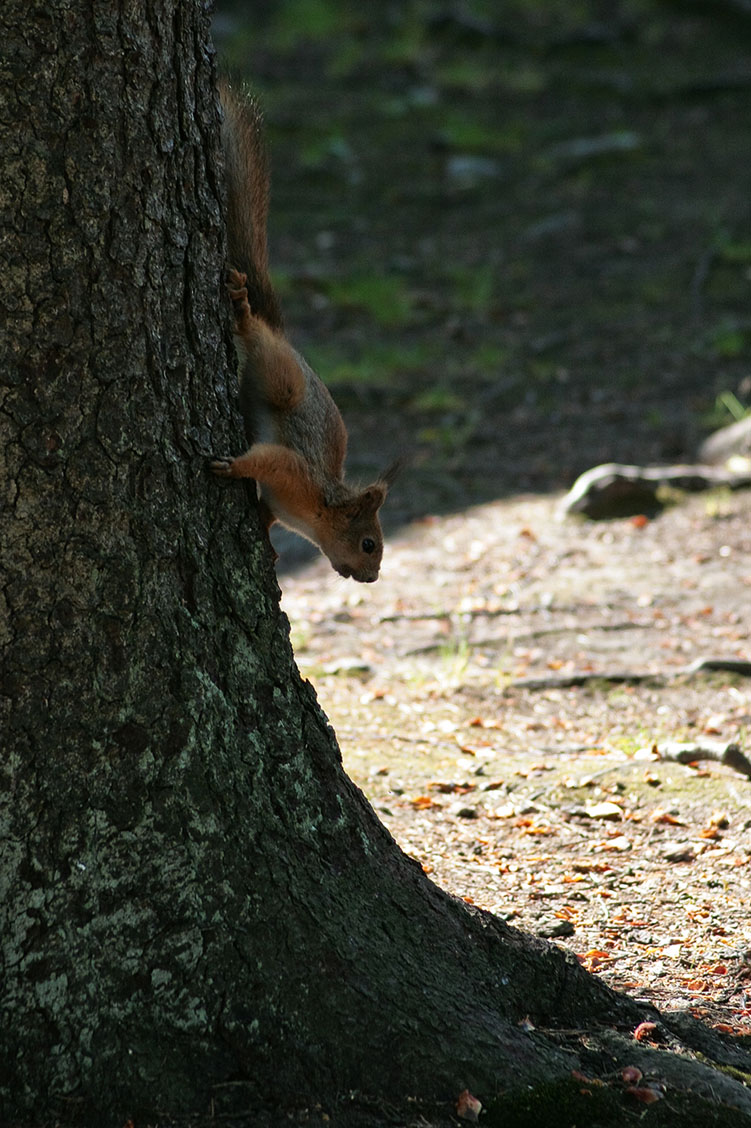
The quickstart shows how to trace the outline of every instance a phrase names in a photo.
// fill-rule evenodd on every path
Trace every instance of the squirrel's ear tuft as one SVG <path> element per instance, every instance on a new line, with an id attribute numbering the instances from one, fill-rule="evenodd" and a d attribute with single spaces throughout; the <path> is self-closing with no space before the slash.
<path id="1" fill-rule="evenodd" d="M 404 455 L 398 457 L 391 463 L 388 466 L 379 477 L 379 483 L 385 486 L 387 490 L 393 485 L 395 481 L 402 472 L 410 460 L 408 456 Z"/>

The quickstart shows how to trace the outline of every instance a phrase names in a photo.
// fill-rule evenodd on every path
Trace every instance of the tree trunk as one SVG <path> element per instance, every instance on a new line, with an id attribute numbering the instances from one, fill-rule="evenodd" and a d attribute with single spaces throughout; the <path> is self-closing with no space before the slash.
<path id="1" fill-rule="evenodd" d="M 99 1128 L 133 1115 L 328 1100 L 345 1093 L 451 1098 L 467 1085 L 486 1097 L 502 1088 L 566 1074 L 587 1057 L 569 1036 L 518 1027 L 528 1014 L 537 1026 L 605 1026 L 626 1031 L 646 1015 L 559 951 L 443 894 L 403 855 L 343 771 L 332 731 L 296 671 L 267 549 L 248 488 L 219 484 L 204 471 L 208 453 L 238 448 L 242 428 L 230 405 L 233 361 L 222 294 L 223 234 L 217 163 L 218 116 L 205 14 L 200 0 L 116 0 L 38 5 L 5 0 L 0 19 L 4 43 L 1 98 L 3 236 L 2 493 L 0 910 L 3 992 L 0 1028 L 0 1122 L 70 1115 Z M 699 1084 L 751 1109 L 745 1087 L 708 1070 Z M 748 1056 L 708 1037 L 705 1052 L 748 1069 Z M 610 1032 L 605 1056 L 610 1064 L 633 1059 L 632 1044 Z"/>

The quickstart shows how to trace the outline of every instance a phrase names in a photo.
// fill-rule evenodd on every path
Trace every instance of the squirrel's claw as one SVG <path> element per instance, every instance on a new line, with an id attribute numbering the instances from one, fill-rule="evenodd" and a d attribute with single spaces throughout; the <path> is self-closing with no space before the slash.
<path id="1" fill-rule="evenodd" d="M 231 470 L 233 459 L 228 457 L 211 460 L 209 466 L 213 473 L 219 476 L 228 477 L 232 476 L 232 470 Z"/>

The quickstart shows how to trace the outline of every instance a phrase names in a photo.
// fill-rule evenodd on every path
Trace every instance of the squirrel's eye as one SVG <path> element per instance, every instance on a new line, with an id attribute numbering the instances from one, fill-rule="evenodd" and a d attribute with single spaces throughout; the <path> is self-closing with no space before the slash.
<path id="1" fill-rule="evenodd" d="M 371 538 L 364 538 L 361 545 L 362 551 L 368 554 L 372 554 L 375 550 L 376 546 L 375 541 Z"/>

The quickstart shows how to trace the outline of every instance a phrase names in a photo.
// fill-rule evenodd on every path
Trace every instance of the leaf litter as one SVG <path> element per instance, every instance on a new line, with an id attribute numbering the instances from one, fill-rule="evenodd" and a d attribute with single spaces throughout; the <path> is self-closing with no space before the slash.
<path id="1" fill-rule="evenodd" d="M 282 578 L 284 607 L 291 621 L 300 671 L 312 681 L 340 740 L 345 767 L 404 850 L 416 858 L 433 881 L 467 901 L 571 950 L 586 968 L 618 988 L 667 1010 L 684 1009 L 726 1032 L 751 1034 L 751 781 L 726 763 L 699 758 L 702 747 L 735 745 L 747 755 L 751 745 L 751 680 L 741 672 L 751 655 L 748 611 L 751 582 L 751 493 L 733 496 L 718 522 L 701 498 L 691 497 L 641 526 L 627 519 L 598 524 L 555 520 L 555 498 L 518 498 L 415 524 L 388 544 L 381 581 L 364 591 L 331 578 L 322 561 Z M 698 749 L 696 761 L 683 764 L 660 754 L 672 741 Z M 697 676 L 670 675 L 711 658 Z M 638 669 L 643 676 L 631 682 L 617 672 Z M 589 677 L 555 684 L 561 673 Z M 634 1084 L 634 1099 L 651 1099 Z"/>

